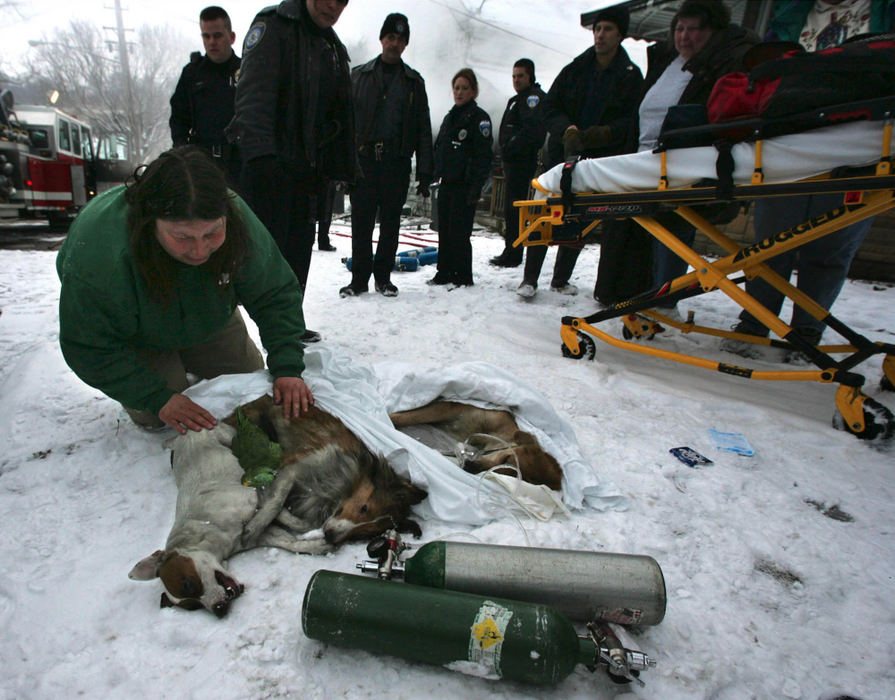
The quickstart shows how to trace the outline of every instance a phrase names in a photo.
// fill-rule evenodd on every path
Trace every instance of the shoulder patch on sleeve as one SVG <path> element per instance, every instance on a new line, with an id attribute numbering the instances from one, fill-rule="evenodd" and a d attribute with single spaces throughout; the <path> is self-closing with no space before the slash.
<path id="1" fill-rule="evenodd" d="M 256 47 L 261 42 L 266 30 L 266 22 L 262 21 L 257 21 L 252 26 L 246 36 L 244 42 L 243 53 L 247 53 Z"/>
<path id="2" fill-rule="evenodd" d="M 484 120 L 479 123 L 479 129 L 482 134 L 485 138 L 489 138 L 491 134 L 491 125 L 490 121 Z"/>
<path id="3" fill-rule="evenodd" d="M 535 108 L 539 104 L 540 98 L 537 94 L 532 94 L 527 97 L 526 102 L 527 106 L 531 109 Z"/>

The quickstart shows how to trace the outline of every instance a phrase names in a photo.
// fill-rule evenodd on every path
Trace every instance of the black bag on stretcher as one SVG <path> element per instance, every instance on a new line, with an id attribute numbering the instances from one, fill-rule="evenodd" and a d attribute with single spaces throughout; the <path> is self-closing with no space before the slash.
<path id="1" fill-rule="evenodd" d="M 797 49 L 786 52 L 781 57 L 759 63 L 747 73 L 738 72 L 725 75 L 716 82 L 707 104 L 708 117 L 711 124 L 756 117 L 772 119 L 798 114 L 821 107 L 886 96 L 895 94 L 895 33 L 855 39 L 838 47 L 810 53 Z M 773 42 L 758 45 L 749 52 L 754 56 L 772 53 L 789 42 Z M 749 53 L 744 60 L 749 61 Z"/>

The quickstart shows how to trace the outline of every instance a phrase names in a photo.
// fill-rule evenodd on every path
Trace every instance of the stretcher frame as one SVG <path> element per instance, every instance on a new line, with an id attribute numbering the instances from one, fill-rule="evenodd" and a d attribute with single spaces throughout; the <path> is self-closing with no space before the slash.
<path id="1" fill-rule="evenodd" d="M 764 264 L 769 259 L 895 207 L 895 176 L 892 171 L 892 129 L 895 116 L 895 98 L 883 98 L 808 113 L 791 120 L 790 124 L 829 125 L 836 114 L 884 122 L 879 162 L 869 168 L 831 171 L 823 175 L 785 183 L 765 184 L 761 158 L 763 138 L 786 132 L 780 121 L 764 123 L 754 120 L 703 129 L 670 131 L 664 143 L 660 140 L 661 176 L 656 189 L 617 193 L 589 193 L 554 195 L 543 190 L 536 178 L 532 185 L 547 196 L 543 199 L 519 201 L 520 234 L 513 246 L 557 245 L 584 238 L 600 221 L 630 218 L 689 264 L 694 270 L 645 292 L 583 317 L 563 316 L 561 329 L 562 351 L 565 357 L 593 359 L 596 348 L 591 336 L 618 348 L 750 380 L 767 381 L 811 381 L 840 384 L 835 399 L 834 425 L 867 440 L 889 439 L 895 435 L 895 416 L 884 406 L 860 391 L 866 378 L 852 369 L 874 355 L 883 355 L 883 389 L 895 386 L 895 345 L 872 341 L 845 324 Z M 741 247 L 695 210 L 693 205 L 823 193 L 843 193 L 843 205 L 758 242 Z M 691 141 L 687 132 L 707 134 L 713 139 L 719 131 L 729 133 L 746 130 L 755 144 L 755 161 L 750 183 L 735 186 L 732 181 L 669 189 L 664 153 L 676 143 Z M 815 367 L 807 369 L 761 370 L 671 351 L 639 342 L 665 330 L 666 325 L 684 333 L 700 333 L 769 347 L 801 351 Z M 774 337 L 760 337 L 695 324 L 694 311 L 682 322 L 654 308 L 658 301 L 675 302 L 717 290 L 722 292 L 769 329 Z M 842 336 L 846 344 L 814 346 L 745 291 L 741 284 L 758 276 L 812 316 Z M 694 251 L 654 218 L 655 213 L 674 211 L 728 254 L 713 262 Z M 603 331 L 595 325 L 614 318 L 623 319 L 623 340 Z M 574 239 L 553 238 L 554 227 L 576 223 Z M 846 355 L 837 360 L 831 355 Z"/>

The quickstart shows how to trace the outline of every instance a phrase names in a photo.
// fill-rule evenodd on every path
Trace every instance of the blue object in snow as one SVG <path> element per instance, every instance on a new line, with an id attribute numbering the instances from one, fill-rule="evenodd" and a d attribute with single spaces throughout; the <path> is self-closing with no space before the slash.
<path id="1" fill-rule="evenodd" d="M 739 455 L 746 456 L 753 456 L 755 453 L 745 436 L 739 433 L 725 432 L 709 429 L 709 434 L 714 442 L 717 449 L 732 452 Z"/>
<path id="2" fill-rule="evenodd" d="M 401 257 L 419 257 L 424 254 L 434 252 L 438 249 L 433 246 L 427 246 L 420 248 L 416 248 L 398 252 L 397 255 Z"/>
<path id="3" fill-rule="evenodd" d="M 417 258 L 406 256 L 395 256 L 395 262 L 392 269 L 399 272 L 410 271 L 416 271 L 420 264 Z M 343 258 L 342 261 L 350 272 L 352 268 L 352 257 Z"/>

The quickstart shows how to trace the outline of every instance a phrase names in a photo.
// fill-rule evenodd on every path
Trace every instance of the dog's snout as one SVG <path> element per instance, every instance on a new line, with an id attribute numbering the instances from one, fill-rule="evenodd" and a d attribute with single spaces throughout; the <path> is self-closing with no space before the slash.
<path id="1" fill-rule="evenodd" d="M 212 606 L 212 611 L 216 617 L 221 618 L 225 617 L 229 611 L 230 603 L 232 599 L 228 597 L 228 599 L 220 602 Z"/>

